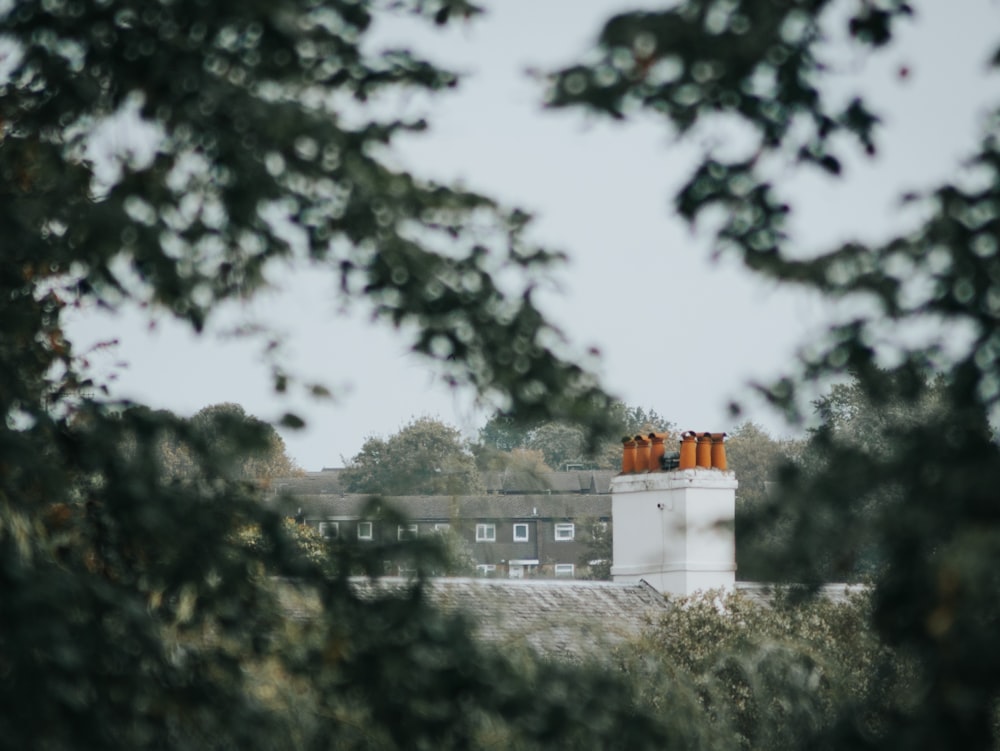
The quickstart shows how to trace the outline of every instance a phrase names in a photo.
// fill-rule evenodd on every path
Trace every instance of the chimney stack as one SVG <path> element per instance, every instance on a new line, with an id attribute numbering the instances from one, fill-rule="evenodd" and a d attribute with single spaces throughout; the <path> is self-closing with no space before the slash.
<path id="1" fill-rule="evenodd" d="M 725 433 L 685 431 L 681 436 L 678 469 L 662 471 L 663 438 L 652 433 L 646 440 L 648 459 L 643 463 L 638 450 L 629 458 L 629 444 L 639 445 L 641 436 L 625 439 L 622 473 L 614 478 L 611 485 L 614 529 L 612 578 L 616 581 L 633 582 L 644 580 L 662 593 L 687 595 L 696 591 L 716 588 L 731 589 L 735 582 L 735 548 L 734 527 L 736 478 L 727 468 L 724 443 Z"/>

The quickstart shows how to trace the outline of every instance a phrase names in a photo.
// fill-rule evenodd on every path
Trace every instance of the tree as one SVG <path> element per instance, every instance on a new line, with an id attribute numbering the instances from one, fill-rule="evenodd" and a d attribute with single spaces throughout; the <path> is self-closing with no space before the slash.
<path id="1" fill-rule="evenodd" d="M 843 382 L 833 384 L 827 393 L 812 403 L 819 425 L 809 430 L 814 443 L 821 444 L 832 434 L 839 443 L 856 445 L 871 453 L 895 452 L 897 448 L 893 441 L 895 431 L 906 430 L 936 419 L 936 413 L 946 407 L 946 382 L 939 376 L 927 378 L 915 373 L 903 371 L 894 372 L 876 367 L 866 374 L 863 381 L 853 373 Z"/>
<path id="2" fill-rule="evenodd" d="M 585 465 L 587 456 L 586 437 L 584 430 L 577 426 L 554 422 L 547 422 L 540 425 L 531 432 L 527 442 L 527 447 L 542 454 L 547 465 L 560 470 L 566 469 L 568 464 Z"/>
<path id="3" fill-rule="evenodd" d="M 586 571 L 586 579 L 611 581 L 611 570 L 613 562 L 613 528 L 611 523 L 592 519 L 581 525 L 581 541 L 585 548 L 578 562 L 582 569 Z"/>
<path id="4" fill-rule="evenodd" d="M 650 432 L 661 432 L 670 434 L 676 438 L 678 433 L 676 424 L 660 415 L 654 408 L 646 409 L 640 406 L 627 405 L 620 401 L 616 401 L 611 408 L 612 416 L 618 433 L 622 435 L 633 435 L 637 434 L 646 435 Z"/>
<path id="5" fill-rule="evenodd" d="M 373 437 L 366 440 L 361 450 L 348 464 L 342 474 L 344 485 L 349 491 L 385 495 L 415 495 L 466 494 L 482 492 L 482 485 L 474 458 L 465 447 L 458 430 L 433 418 L 423 417 L 413 420 L 388 439 Z"/>
<path id="6" fill-rule="evenodd" d="M 871 603 L 864 595 L 853 595 L 838 603 L 825 598 L 802 603 L 794 590 L 776 591 L 767 605 L 740 593 L 709 592 L 673 599 L 673 606 L 651 624 L 638 639 L 618 651 L 622 667 L 644 686 L 645 699 L 664 710 L 682 700 L 709 738 L 708 747 L 767 749 L 796 747 L 804 736 L 835 730 L 839 708 L 848 703 L 865 708 L 864 729 L 870 731 L 872 719 L 897 709 L 915 685 L 906 658 L 881 645 L 869 622 Z"/>
<path id="7" fill-rule="evenodd" d="M 499 411 L 491 416 L 479 431 L 479 445 L 498 451 L 508 452 L 526 446 L 527 437 L 534 426 L 520 422 L 510 415 Z"/>
<path id="8" fill-rule="evenodd" d="M 816 541 L 811 556 L 811 570 L 806 575 L 839 580 L 855 580 L 874 576 L 886 563 L 886 552 L 880 528 L 896 524 L 898 518 L 909 515 L 908 498 L 903 486 L 893 480 L 871 476 L 871 464 L 906 462 L 904 454 L 912 449 L 909 436 L 948 417 L 942 411 L 949 409 L 943 378 L 915 372 L 885 370 L 875 367 L 861 380 L 853 375 L 831 386 L 827 393 L 813 402 L 817 426 L 811 427 L 794 466 L 785 465 L 785 492 L 823 497 L 827 492 L 814 488 L 816 484 L 823 486 L 839 474 L 841 493 L 850 494 L 852 523 L 824 542 Z M 801 532 L 803 521 L 793 521 L 804 509 L 788 510 L 779 521 L 774 518 L 773 510 L 763 504 L 759 518 L 748 519 L 747 534 L 760 539 L 759 530 L 764 519 L 777 524 L 786 538 Z M 770 561 L 772 572 L 777 559 L 774 549 L 760 558 Z"/>
<path id="9" fill-rule="evenodd" d="M 798 582 L 797 573 L 782 565 L 779 570 L 760 566 L 760 558 L 767 552 L 775 554 L 786 540 L 789 529 L 777 520 L 768 519 L 768 523 L 762 523 L 761 509 L 767 505 L 772 488 L 778 484 L 784 473 L 790 471 L 800 461 L 803 450 L 802 441 L 776 439 L 762 427 L 750 421 L 745 421 L 735 428 L 726 441 L 728 467 L 735 472 L 739 485 L 736 494 L 736 516 L 735 527 L 738 574 L 742 580 Z"/>
<path id="10" fill-rule="evenodd" d="M 516 448 L 528 448 L 542 453 L 546 464 L 555 469 L 564 469 L 569 464 L 579 464 L 589 467 L 614 468 L 620 465 L 621 439 L 623 435 L 647 434 L 651 432 L 664 432 L 676 437 L 676 426 L 653 410 L 627 405 L 617 400 L 609 406 L 606 418 L 607 426 L 599 433 L 588 431 L 585 426 L 559 421 L 525 422 L 502 412 L 495 413 L 479 431 L 479 454 L 490 455 L 493 449 L 508 452 Z"/>
<path id="11" fill-rule="evenodd" d="M 738 258 L 761 277 L 855 303 L 850 320 L 833 325 L 787 376 L 762 392 L 788 416 L 799 420 L 804 410 L 798 386 L 851 373 L 865 397 L 878 404 L 920 397 L 930 380 L 940 383 L 941 406 L 916 423 L 888 414 L 882 427 L 894 450 L 867 453 L 829 433 L 823 470 L 790 478 L 762 521 L 782 519 L 791 529 L 782 562 L 819 580 L 834 554 L 835 570 L 846 570 L 870 548 L 841 547 L 841 542 L 867 536 L 881 555 L 872 618 L 881 639 L 916 656 L 924 688 L 909 706 L 882 714 L 874 724 L 858 722 L 858 707 L 844 706 L 835 730 L 798 743 L 847 748 L 993 748 L 994 710 L 1000 686 L 1000 659 L 993 648 L 999 620 L 1000 584 L 993 565 L 1000 547 L 1000 525 L 995 488 L 1000 480 L 1000 458 L 988 419 L 1000 400 L 1000 348 L 997 344 L 1000 286 L 1000 119 L 994 106 L 979 143 L 970 147 L 966 163 L 974 173 L 958 171 L 938 186 L 902 197 L 921 212 L 908 229 L 884 241 L 851 240 L 810 255 L 799 252 L 789 219 L 801 198 L 792 182 L 802 174 L 839 179 L 849 161 L 875 156 L 880 123 L 876 105 L 861 96 L 844 98 L 820 46 L 841 29 L 851 38 L 846 53 L 861 57 L 891 49 L 897 30 L 915 11 L 905 0 L 855 4 L 828 0 L 800 3 L 749 1 L 725 5 L 707 0 L 688 0 L 668 9 L 620 14 L 607 22 L 588 61 L 555 73 L 549 101 L 552 106 L 573 106 L 619 118 L 643 109 L 663 118 L 682 136 L 721 119 L 743 128 L 745 148 L 707 150 L 675 196 L 674 205 L 682 219 L 712 223 L 717 252 Z M 898 500 L 874 522 L 867 511 L 873 493 L 886 493 Z M 993 67 L 1000 66 L 1000 50 L 983 50 Z M 970 333 L 963 342 L 948 335 L 956 330 Z"/>
<path id="12" fill-rule="evenodd" d="M 168 441 L 161 442 L 160 451 L 166 475 L 191 478 L 197 471 L 197 459 L 208 450 L 215 455 L 216 467 L 234 479 L 262 482 L 278 477 L 285 477 L 301 472 L 287 454 L 284 441 L 272 425 L 247 414 L 241 405 L 230 403 L 223 403 L 205 407 L 184 423 L 189 427 L 187 434 Z"/>
<path id="13" fill-rule="evenodd" d="M 751 506 L 766 499 L 768 482 L 778 482 L 781 467 L 795 461 L 802 452 L 801 441 L 776 439 L 760 425 L 748 420 L 737 426 L 725 441 L 728 467 L 735 472 L 739 482 L 737 501 L 744 506 Z"/>
<path id="14" fill-rule="evenodd" d="M 526 449 L 534 453 L 540 454 L 545 465 L 556 470 L 564 470 L 567 464 L 579 464 L 588 463 L 588 434 L 580 426 L 557 421 L 546 421 L 526 423 L 502 412 L 496 412 L 479 431 L 479 443 L 476 451 L 485 463 L 496 463 L 516 449 Z M 598 446 L 602 445 L 601 437 L 592 436 L 598 440 Z"/>
<path id="15" fill-rule="evenodd" d="M 506 471 L 531 475 L 540 475 L 554 471 L 545 462 L 543 451 L 533 449 L 517 448 L 507 451 L 496 450 L 482 444 L 475 444 L 469 447 L 475 456 L 477 466 L 481 472 L 501 472 Z"/>

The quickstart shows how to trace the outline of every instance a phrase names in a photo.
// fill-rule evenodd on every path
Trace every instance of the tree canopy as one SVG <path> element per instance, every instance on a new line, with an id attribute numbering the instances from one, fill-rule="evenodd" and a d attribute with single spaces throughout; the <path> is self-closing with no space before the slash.
<path id="1" fill-rule="evenodd" d="M 877 719 L 904 704 L 914 677 L 906 657 L 880 643 L 869 621 L 871 603 L 865 595 L 838 593 L 839 603 L 824 598 L 807 603 L 797 602 L 794 591 L 778 592 L 768 606 L 762 607 L 746 594 L 701 593 L 671 601 L 674 606 L 652 622 L 639 638 L 617 651 L 625 670 L 643 685 L 644 697 L 663 711 L 678 704 L 702 720 L 694 724 L 703 734 L 694 748 L 778 749 L 803 747 L 802 738 L 812 733 L 833 735 L 839 708 L 846 704 L 856 705 L 865 713 L 862 721 L 866 730 L 876 727 Z"/>
<path id="2" fill-rule="evenodd" d="M 764 520 L 762 515 L 783 475 L 801 463 L 804 440 L 777 439 L 761 426 L 748 420 L 737 426 L 726 440 L 726 450 L 729 469 L 735 472 L 737 480 L 735 530 L 738 572 L 741 579 L 753 581 L 772 581 L 801 582 L 800 572 L 781 565 L 780 570 L 759 567 L 764 551 L 773 551 L 786 541 L 787 525 L 771 517 Z"/>
<path id="3" fill-rule="evenodd" d="M 792 439 L 776 439 L 763 427 L 749 420 L 738 425 L 726 439 L 726 450 L 729 469 L 735 472 L 739 483 L 737 494 L 738 501 L 748 506 L 761 502 L 766 498 L 768 484 L 778 482 L 781 468 L 799 458 L 803 441 Z"/>
<path id="4" fill-rule="evenodd" d="M 170 439 L 164 438 L 161 442 L 159 451 L 165 474 L 189 479 L 199 471 L 200 458 L 208 451 L 214 458 L 213 470 L 223 472 L 234 479 L 261 482 L 266 482 L 274 478 L 291 476 L 300 471 L 287 454 L 284 441 L 274 426 L 246 413 L 242 406 L 232 403 L 222 403 L 205 407 L 187 420 L 180 421 L 190 429 Z"/>
<path id="5" fill-rule="evenodd" d="M 622 435 L 646 434 L 653 431 L 657 432 L 676 433 L 676 426 L 652 409 L 627 405 L 620 401 L 614 401 L 609 407 L 606 417 L 606 427 L 599 432 L 590 431 L 585 425 L 554 421 L 526 421 L 504 412 L 496 412 L 479 431 L 479 442 L 476 450 L 482 465 L 498 465 L 516 449 L 528 449 L 542 454 L 546 466 L 560 471 L 571 464 L 608 469 L 620 466 L 621 441 Z"/>
<path id="6" fill-rule="evenodd" d="M 350 492 L 359 492 L 379 495 L 466 494 L 481 492 L 483 488 L 475 461 L 457 429 L 429 416 L 414 419 L 389 438 L 370 437 L 364 443 L 359 453 L 349 461 L 342 474 L 343 483 Z"/>

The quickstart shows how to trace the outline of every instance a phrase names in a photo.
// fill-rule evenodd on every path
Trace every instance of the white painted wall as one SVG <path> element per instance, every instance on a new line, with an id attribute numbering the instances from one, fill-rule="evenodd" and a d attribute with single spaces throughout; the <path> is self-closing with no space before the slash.
<path id="1" fill-rule="evenodd" d="M 614 529 L 612 579 L 622 582 L 646 581 L 662 593 L 685 594 L 716 588 L 732 589 L 735 582 L 735 540 L 734 533 L 735 491 L 738 485 L 733 472 L 711 469 L 689 469 L 677 471 L 619 475 L 611 483 Z"/>

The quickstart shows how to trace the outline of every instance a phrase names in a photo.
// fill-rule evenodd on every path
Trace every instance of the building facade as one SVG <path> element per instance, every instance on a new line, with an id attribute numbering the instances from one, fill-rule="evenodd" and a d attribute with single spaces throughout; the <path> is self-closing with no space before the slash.
<path id="1" fill-rule="evenodd" d="M 559 490 L 519 494 L 516 480 L 500 478 L 491 494 L 468 496 L 393 496 L 383 500 L 406 517 L 405 523 L 385 521 L 366 495 L 340 492 L 335 471 L 324 471 L 273 482 L 274 501 L 280 512 L 310 526 L 327 537 L 367 543 L 382 543 L 443 534 L 452 535 L 471 559 L 468 573 L 486 577 L 521 579 L 587 578 L 595 551 L 595 536 L 607 540 L 613 502 L 609 493 L 611 473 L 578 472 L 550 473 L 556 477 L 545 478 Z M 387 564 L 387 574 L 404 573 Z"/>

